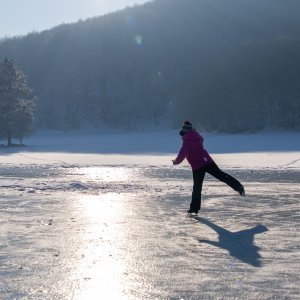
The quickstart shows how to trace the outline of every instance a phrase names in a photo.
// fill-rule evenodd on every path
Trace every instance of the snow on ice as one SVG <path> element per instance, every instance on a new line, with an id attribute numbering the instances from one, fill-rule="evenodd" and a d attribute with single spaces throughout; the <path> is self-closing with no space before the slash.
<path id="1" fill-rule="evenodd" d="M 82 132 L 69 133 L 41 132 L 26 141 L 27 147 L 0 149 L 0 180 L 1 198 L 0 299 L 247 299 L 295 299 L 299 298 L 300 274 L 299 244 L 300 152 L 300 134 L 281 132 L 238 135 L 210 134 L 204 135 L 206 147 L 220 166 L 242 181 L 245 186 L 247 197 L 242 199 L 228 187 L 208 176 L 204 182 L 202 209 L 197 217 L 190 217 L 185 213 L 189 205 L 192 183 L 190 167 L 186 164 L 174 167 L 171 162 L 180 146 L 180 139 L 176 131 L 154 132 Z"/>

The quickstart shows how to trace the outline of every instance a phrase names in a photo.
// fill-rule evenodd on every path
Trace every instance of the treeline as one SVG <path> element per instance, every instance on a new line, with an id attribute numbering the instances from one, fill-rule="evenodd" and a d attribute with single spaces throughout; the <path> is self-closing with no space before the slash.
<path id="1" fill-rule="evenodd" d="M 256 130 L 268 127 L 300 129 L 300 2 L 296 0 L 159 0 L 104 16 L 57 27 L 50 30 L 0 41 L 0 60 L 6 58 L 15 59 L 27 75 L 30 84 L 38 98 L 38 126 L 61 129 L 78 128 L 85 125 L 100 126 L 104 123 L 111 127 L 133 129 L 153 125 L 169 124 L 178 127 L 184 119 L 190 119 L 203 129 L 233 132 Z"/>

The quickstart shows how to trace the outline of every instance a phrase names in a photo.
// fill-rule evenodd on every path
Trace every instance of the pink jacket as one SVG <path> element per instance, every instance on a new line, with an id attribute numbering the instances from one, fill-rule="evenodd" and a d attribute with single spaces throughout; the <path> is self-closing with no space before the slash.
<path id="1" fill-rule="evenodd" d="M 215 162 L 213 160 L 205 149 L 204 150 L 203 144 L 204 138 L 194 129 L 186 133 L 183 137 L 183 143 L 181 148 L 175 161 L 178 165 L 180 163 L 186 158 L 192 168 L 192 170 L 196 170 L 199 169 L 204 166 L 213 162 Z"/>

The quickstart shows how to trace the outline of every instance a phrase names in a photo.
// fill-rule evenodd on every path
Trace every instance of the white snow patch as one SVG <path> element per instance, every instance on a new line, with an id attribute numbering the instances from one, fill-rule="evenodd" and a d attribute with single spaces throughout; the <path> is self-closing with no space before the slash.
<path id="1" fill-rule="evenodd" d="M 28 147 L 23 147 L 11 149 L 2 149 L 0 153 L 0 164 L 12 164 L 33 165 L 37 164 L 54 165 L 76 165 L 81 166 L 100 165 L 161 165 L 170 165 L 181 145 L 181 141 L 177 131 L 147 132 L 98 132 L 82 131 L 65 133 L 48 131 L 39 133 L 27 140 Z M 283 169 L 287 168 L 300 169 L 300 132 L 272 133 L 264 133 L 237 135 L 221 134 L 203 134 L 205 139 L 205 147 L 220 166 L 227 168 L 246 168 L 251 169 L 266 168 Z"/>

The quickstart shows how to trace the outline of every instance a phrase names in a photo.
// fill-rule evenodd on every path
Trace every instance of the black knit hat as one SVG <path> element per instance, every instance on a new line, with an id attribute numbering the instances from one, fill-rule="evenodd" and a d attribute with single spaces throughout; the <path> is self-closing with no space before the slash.
<path id="1" fill-rule="evenodd" d="M 193 129 L 192 125 L 189 121 L 185 121 L 179 133 L 181 136 L 185 135 L 185 134 Z"/>

